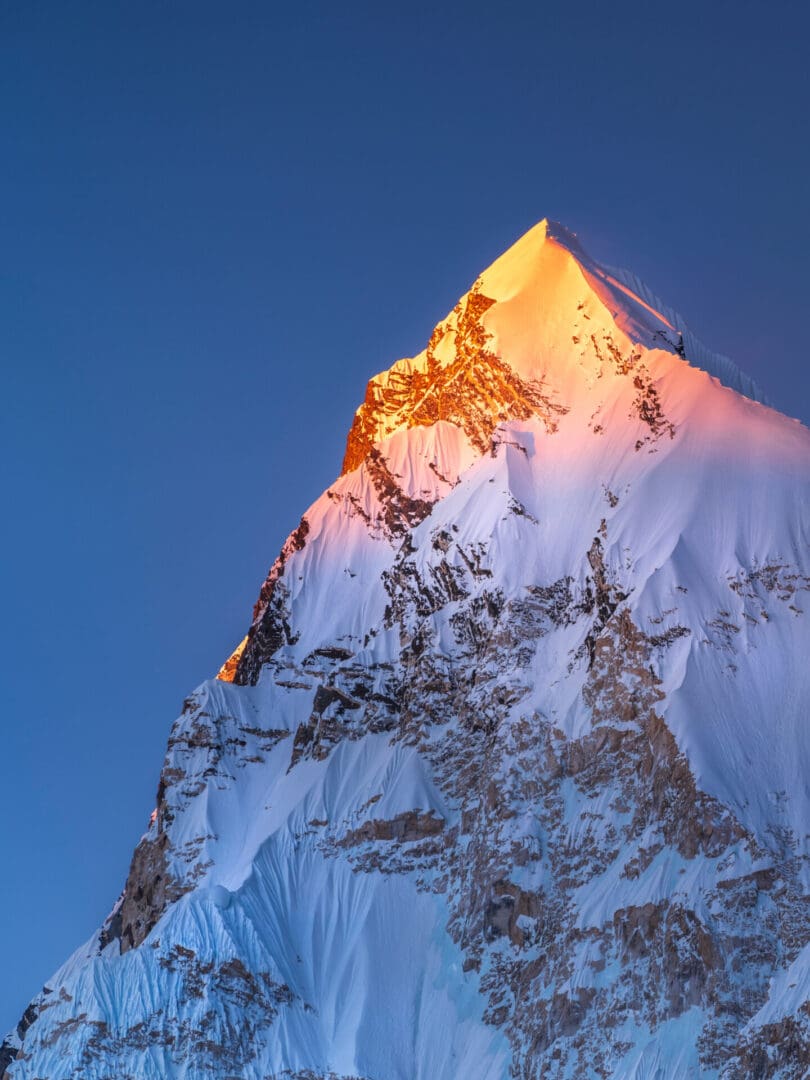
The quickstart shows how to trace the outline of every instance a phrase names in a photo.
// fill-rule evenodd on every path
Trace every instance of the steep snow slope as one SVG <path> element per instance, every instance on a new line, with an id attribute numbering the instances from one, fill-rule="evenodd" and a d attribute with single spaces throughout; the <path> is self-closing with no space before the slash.
<path id="1" fill-rule="evenodd" d="M 630 276 L 595 265 L 569 233 L 544 221 L 495 261 L 432 334 L 426 351 L 373 378 L 350 431 L 343 474 L 302 517 L 264 582 L 246 639 L 219 674 L 192 694 L 171 732 L 152 821 L 135 853 L 125 890 L 103 929 L 56 974 L 4 1045 L 9 1078 L 227 1077 L 505 1080 L 509 1077 L 803 1077 L 810 1065 L 810 911 L 808 907 L 810 603 L 810 432 L 753 399 L 756 390 L 730 363 L 699 348 L 677 318 Z"/>

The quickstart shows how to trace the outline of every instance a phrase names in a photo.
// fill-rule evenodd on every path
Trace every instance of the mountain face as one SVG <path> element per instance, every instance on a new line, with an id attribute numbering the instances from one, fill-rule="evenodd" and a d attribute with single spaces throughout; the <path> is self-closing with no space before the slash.
<path id="1" fill-rule="evenodd" d="M 205 1078 L 284 1080 L 491 1080 L 557 1078 L 805 1077 L 810 1069 L 810 664 L 810 431 L 764 405 L 750 380 L 695 341 L 679 320 L 628 274 L 598 266 L 563 229 L 543 221 L 485 271 L 431 335 L 425 351 L 373 378 L 350 430 L 342 474 L 302 517 L 267 575 L 246 638 L 218 674 L 191 694 L 171 731 L 152 819 L 134 854 L 125 888 L 103 928 L 51 978 L 0 1050 L 0 1073 L 10 1080 Z"/>

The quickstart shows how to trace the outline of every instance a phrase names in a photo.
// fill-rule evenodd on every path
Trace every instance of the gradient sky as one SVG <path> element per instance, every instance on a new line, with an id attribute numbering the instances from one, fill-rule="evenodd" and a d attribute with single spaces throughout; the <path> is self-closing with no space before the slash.
<path id="1" fill-rule="evenodd" d="M 4 474 L 2 671 L 5 696 L 2 730 L 0 941 L 0 1028 L 7 1029 L 61 961 L 97 928 L 123 886 L 132 849 L 148 821 L 170 725 L 187 693 L 215 670 L 245 631 L 260 583 L 288 531 L 339 470 L 345 436 L 369 375 L 416 351 L 480 270 L 534 222 L 549 215 L 573 228 L 596 257 L 635 269 L 712 348 L 729 353 L 791 415 L 810 418 L 806 333 L 810 249 L 807 7 L 796 2 L 451 4 L 311 4 L 4 1 L 0 5 L 0 351 L 4 371 L 0 426 Z"/>

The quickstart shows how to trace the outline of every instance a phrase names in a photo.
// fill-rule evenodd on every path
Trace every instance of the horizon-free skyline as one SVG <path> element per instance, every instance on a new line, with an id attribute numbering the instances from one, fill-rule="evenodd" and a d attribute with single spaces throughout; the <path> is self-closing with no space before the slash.
<path id="1" fill-rule="evenodd" d="M 390 13 L 359 5 L 339 13 L 314 6 L 271 21 L 263 5 L 246 3 L 226 18 L 218 4 L 129 12 L 39 4 L 0 15 L 4 125 L 2 306 L 7 374 L 3 428 L 8 514 L 4 548 L 6 606 L 2 653 L 7 686 L 2 817 L 9 875 L 2 905 L 4 974 L 0 1026 L 11 1025 L 58 961 L 95 929 L 124 881 L 130 851 L 148 822 L 166 733 L 186 693 L 214 670 L 241 635 L 259 583 L 301 511 L 332 479 L 367 378 L 416 350 L 481 267 L 545 214 L 574 228 L 595 256 L 631 268 L 681 313 L 709 347 L 730 355 L 784 412 L 810 417 L 804 361 L 805 253 L 810 227 L 804 191 L 810 149 L 800 136 L 808 78 L 802 51 L 804 11 L 782 22 L 764 5 L 684 5 L 663 17 L 633 3 L 609 11 L 594 3 L 554 17 L 518 4 L 493 19 L 490 8 Z"/>

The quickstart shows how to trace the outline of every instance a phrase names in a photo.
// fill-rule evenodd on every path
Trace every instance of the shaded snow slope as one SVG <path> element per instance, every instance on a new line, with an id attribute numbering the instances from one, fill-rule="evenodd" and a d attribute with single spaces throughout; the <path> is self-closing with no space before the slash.
<path id="1" fill-rule="evenodd" d="M 760 403 L 745 378 L 700 351 L 674 316 L 630 278 L 596 266 L 566 231 L 542 222 L 484 272 L 432 335 L 426 351 L 373 378 L 349 434 L 343 473 L 304 515 L 267 575 L 245 640 L 219 674 L 192 694 L 172 729 L 152 821 L 135 853 L 124 891 L 102 930 L 51 979 L 1 1051 L 9 1078 L 231 1077 L 297 1080 L 506 1080 L 511 1077 L 802 1077 L 810 1064 L 808 875 L 810 643 L 810 431 Z"/>

